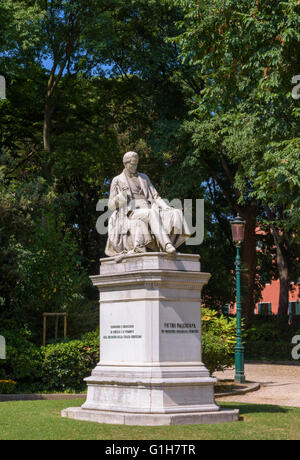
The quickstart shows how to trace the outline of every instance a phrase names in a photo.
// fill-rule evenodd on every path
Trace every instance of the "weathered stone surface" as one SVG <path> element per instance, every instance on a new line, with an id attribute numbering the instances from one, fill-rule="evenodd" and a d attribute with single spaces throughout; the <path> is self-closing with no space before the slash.
<path id="1" fill-rule="evenodd" d="M 209 412 L 159 415 L 153 414 L 143 414 L 121 413 L 86 410 L 76 407 L 62 410 L 62 416 L 79 420 L 83 420 L 93 422 L 113 424 L 120 424 L 142 426 L 182 425 L 185 424 L 208 424 L 239 421 L 239 411 L 235 409 L 231 410 L 221 410 L 218 412 Z"/>
<path id="2" fill-rule="evenodd" d="M 108 206 L 112 213 L 108 225 L 108 238 L 105 253 L 109 258 L 124 253 L 140 253 L 148 250 L 166 252 L 171 254 L 176 252 L 176 248 L 180 246 L 190 235 L 190 230 L 185 220 L 182 210 L 168 205 L 159 195 L 157 191 L 146 174 L 137 172 L 139 158 L 137 152 L 128 152 L 123 156 L 124 169 L 121 174 L 112 179 Z"/>
<path id="3" fill-rule="evenodd" d="M 136 271 L 161 270 L 190 271 L 200 272 L 200 256 L 195 254 L 183 254 L 177 253 L 174 255 L 170 255 L 160 252 L 145 252 L 141 258 L 141 254 L 128 254 L 122 259 L 122 263 L 116 263 L 116 258 L 114 257 L 104 258 L 100 259 L 100 275 L 108 275 L 120 273 L 126 273 Z M 96 277 L 91 277 L 92 281 Z"/>

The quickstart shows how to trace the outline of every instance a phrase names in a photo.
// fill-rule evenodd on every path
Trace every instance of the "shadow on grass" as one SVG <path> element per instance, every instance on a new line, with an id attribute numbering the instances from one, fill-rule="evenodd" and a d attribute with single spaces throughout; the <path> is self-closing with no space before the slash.
<path id="1" fill-rule="evenodd" d="M 223 403 L 219 405 L 223 408 L 226 408 L 234 406 L 234 408 L 239 409 L 240 411 L 240 415 L 259 413 L 264 413 L 268 414 L 275 413 L 286 413 L 291 409 L 276 405 L 258 404 L 252 404 L 242 403 L 244 404 L 239 403 L 225 404 Z"/>

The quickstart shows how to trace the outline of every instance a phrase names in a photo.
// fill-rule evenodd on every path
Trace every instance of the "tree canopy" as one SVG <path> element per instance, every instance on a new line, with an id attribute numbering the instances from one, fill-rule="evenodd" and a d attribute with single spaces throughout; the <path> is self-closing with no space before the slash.
<path id="1" fill-rule="evenodd" d="M 90 328 L 97 310 L 96 294 L 87 276 L 97 272 L 100 258 L 104 253 L 106 237 L 95 232 L 97 200 L 107 196 L 111 179 L 122 170 L 122 155 L 128 150 L 137 150 L 140 155 L 140 169 L 149 175 L 164 198 L 205 198 L 205 238 L 201 247 L 185 246 L 181 251 L 201 253 L 202 269 L 213 274 L 203 293 L 207 305 L 217 309 L 234 300 L 234 281 L 232 275 L 235 253 L 230 234 L 229 219 L 238 211 L 246 220 L 246 239 L 243 248 L 243 269 L 244 317 L 250 320 L 263 283 L 277 276 L 281 281 L 281 313 L 287 311 L 287 297 L 290 283 L 300 275 L 296 263 L 299 253 L 299 137 L 299 100 L 292 98 L 293 76 L 299 72 L 299 2 L 212 1 L 120 0 L 48 0 L 0 0 L 0 73 L 6 77 L 7 99 L 0 101 L 0 318 L 13 318 L 32 330 L 35 342 L 41 341 L 42 311 L 69 311 L 80 321 L 84 332 Z M 263 242 L 263 250 L 257 253 L 257 239 Z M 78 328 L 74 322 L 69 333 L 76 335 Z M 264 231 L 259 236 L 256 232 L 258 227 Z M 277 264 L 273 263 L 276 250 Z"/>

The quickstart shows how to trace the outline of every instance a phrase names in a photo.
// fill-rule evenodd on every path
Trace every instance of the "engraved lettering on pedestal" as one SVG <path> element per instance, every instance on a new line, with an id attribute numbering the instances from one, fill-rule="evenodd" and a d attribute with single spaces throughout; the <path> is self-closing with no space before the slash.
<path id="1" fill-rule="evenodd" d="M 136 333 L 134 325 L 111 325 L 110 328 L 109 334 L 103 336 L 103 339 L 141 339 L 142 335 Z"/>
<path id="2" fill-rule="evenodd" d="M 164 322 L 163 326 L 165 327 L 160 331 L 163 333 L 172 334 L 183 333 L 181 334 L 195 333 L 199 333 L 199 329 L 197 327 L 195 323 L 170 323 Z"/>

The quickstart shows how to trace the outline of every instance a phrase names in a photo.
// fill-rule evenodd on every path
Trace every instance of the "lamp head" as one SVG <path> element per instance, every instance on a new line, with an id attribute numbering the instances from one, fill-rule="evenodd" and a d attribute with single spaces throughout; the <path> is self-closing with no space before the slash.
<path id="1" fill-rule="evenodd" d="M 245 226 L 246 222 L 238 215 L 233 219 L 235 220 L 230 221 L 232 233 L 232 238 L 235 245 L 240 246 L 241 244 L 244 240 L 244 234 Z"/>

